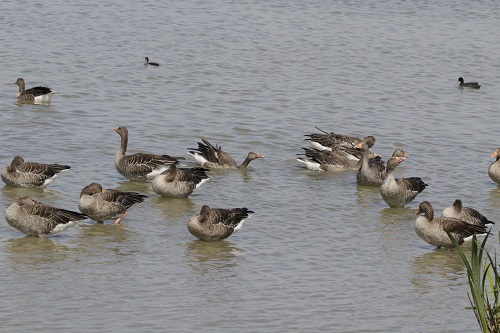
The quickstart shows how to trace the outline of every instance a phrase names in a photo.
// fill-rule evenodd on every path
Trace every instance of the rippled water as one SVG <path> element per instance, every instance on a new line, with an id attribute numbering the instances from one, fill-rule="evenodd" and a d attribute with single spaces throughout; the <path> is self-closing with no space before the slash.
<path id="1" fill-rule="evenodd" d="M 0 320 L 4 331 L 75 332 L 191 332 L 199 329 L 205 332 L 458 332 L 478 330 L 473 313 L 468 309 L 466 273 L 455 251 L 438 250 L 420 240 L 414 232 L 415 211 L 420 201 L 429 200 L 439 212 L 458 198 L 495 221 L 500 205 L 500 189 L 486 176 L 492 151 L 500 145 L 496 121 L 499 103 L 499 52 L 500 10 L 494 2 L 480 1 L 411 2 L 407 1 L 315 1 L 261 2 L 171 1 L 161 4 L 151 1 L 36 2 L 27 7 L 9 0 L 0 2 L 0 60 L 3 69 L 0 102 L 1 165 L 7 165 L 16 154 L 33 161 L 65 163 L 73 167 L 45 190 L 0 187 L 0 206 L 5 210 L 17 196 L 32 195 L 47 203 L 76 211 L 81 188 L 95 180 L 106 187 L 144 192 L 150 199 L 132 208 L 121 226 L 84 222 L 62 234 L 46 239 L 26 237 L 5 223 L 0 223 Z M 387 158 L 397 146 L 405 149 L 412 157 L 397 169 L 398 176 L 421 176 L 430 186 L 406 208 L 389 209 L 376 189 L 356 186 L 355 172 L 319 173 L 304 170 L 294 158 L 306 146 L 302 136 L 316 131 L 315 126 L 340 133 L 377 136 L 376 151 Z M 182 155 L 202 137 L 219 144 L 239 161 L 252 149 L 267 157 L 252 163 L 250 170 L 218 172 L 187 200 L 159 198 L 146 183 L 128 182 L 114 169 L 114 156 L 120 144 L 113 127 L 128 126 L 130 133 L 129 150 Z M 205 204 L 221 207 L 246 206 L 256 212 L 241 231 L 222 242 L 208 243 L 195 240 L 186 229 L 186 221 Z M 50 106 L 17 104 L 15 78 L 24 77 L 28 86 L 47 85 L 58 91 Z M 458 89 L 458 76 L 484 84 L 479 91 Z M 162 64 L 156 68 L 141 65 L 145 56 Z M 497 247 L 496 225 L 489 245 Z"/>

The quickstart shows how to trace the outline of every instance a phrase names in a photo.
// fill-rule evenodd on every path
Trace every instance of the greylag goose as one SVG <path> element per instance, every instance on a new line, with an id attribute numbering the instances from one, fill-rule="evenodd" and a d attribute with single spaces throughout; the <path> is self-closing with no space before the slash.
<path id="1" fill-rule="evenodd" d="M 405 161 L 405 157 L 392 157 L 387 161 L 386 177 L 380 189 L 381 195 L 385 202 L 391 207 L 403 207 L 410 202 L 414 200 L 416 196 L 424 190 L 428 185 L 423 182 L 421 178 L 417 177 L 401 178 L 394 178 L 393 171 L 401 162 Z"/>
<path id="2" fill-rule="evenodd" d="M 76 212 L 54 207 L 53 206 L 41 203 L 36 198 L 30 197 L 23 197 L 15 200 L 8 208 L 5 214 L 5 218 L 9 225 L 26 234 L 32 236 L 48 236 L 65 230 L 79 222 L 88 218 L 86 215 Z"/>
<path id="3" fill-rule="evenodd" d="M 341 134 L 332 133 L 328 133 L 317 127 L 315 127 L 323 133 L 314 133 L 306 135 L 305 136 L 304 140 L 308 141 L 311 147 L 318 150 L 332 151 L 336 145 L 342 153 L 350 160 L 357 161 L 361 158 L 362 152 L 361 152 L 353 147 L 362 141 L 368 144 L 369 148 L 373 147 L 376 141 L 374 136 L 368 136 L 362 139 L 358 137 Z"/>
<path id="4" fill-rule="evenodd" d="M 17 155 L 12 161 L 10 165 L 3 168 L 1 175 L 2 180 L 8 185 L 18 187 L 34 187 L 38 186 L 42 187 L 49 184 L 62 172 L 70 169 L 71 167 L 66 165 L 52 164 L 45 164 L 33 162 L 25 162 L 23 158 Z"/>
<path id="5" fill-rule="evenodd" d="M 366 142 L 361 142 L 355 146 L 363 152 L 360 162 L 360 167 L 357 173 L 357 185 L 373 186 L 377 186 L 382 185 L 386 176 L 386 169 L 385 165 L 380 156 L 369 159 L 369 147 Z M 392 157 L 409 157 L 409 155 L 401 149 L 399 148 L 393 152 Z"/>
<path id="6" fill-rule="evenodd" d="M 145 61 L 144 64 L 145 66 L 149 65 L 154 66 L 160 66 L 160 64 L 155 62 L 150 62 L 148 57 L 145 57 Z"/>
<path id="7" fill-rule="evenodd" d="M 201 186 L 207 180 L 212 179 L 206 173 L 210 169 L 200 168 L 178 168 L 177 163 L 173 163 L 168 170 L 165 171 L 161 174 L 155 177 L 152 183 L 152 187 L 155 192 L 161 196 L 179 198 L 188 196 Z"/>
<path id="8" fill-rule="evenodd" d="M 444 217 L 450 217 L 458 219 L 474 225 L 486 226 L 492 224 L 496 224 L 492 221 L 491 221 L 483 215 L 473 208 L 467 207 L 463 207 L 463 203 L 460 199 L 456 199 L 452 206 L 444 209 L 441 215 Z"/>
<path id="9" fill-rule="evenodd" d="M 212 208 L 205 204 L 201 209 L 200 213 L 190 219 L 187 225 L 189 232 L 194 236 L 202 240 L 209 241 L 218 241 L 226 238 L 241 228 L 244 221 L 251 216 L 250 214 L 255 213 L 245 208 L 234 208 L 230 209 Z"/>
<path id="10" fill-rule="evenodd" d="M 226 169 L 247 168 L 248 164 L 252 161 L 259 158 L 264 158 L 264 156 L 255 152 L 249 152 L 247 156 L 243 162 L 239 166 L 235 161 L 227 152 L 223 151 L 221 146 L 214 146 L 209 142 L 202 138 L 203 143 L 198 141 L 198 148 L 187 148 L 189 149 L 193 149 L 188 152 L 191 156 L 193 156 L 196 162 L 202 166 L 207 167 L 211 169 Z"/>
<path id="11" fill-rule="evenodd" d="M 128 129 L 124 127 L 113 128 L 121 136 L 121 145 L 115 157 L 115 165 L 118 172 L 122 175 L 130 180 L 139 180 L 154 179 L 154 177 L 168 169 L 171 164 L 177 162 L 177 158 L 166 155 L 158 155 L 146 153 L 138 153 L 130 155 L 125 155 L 128 144 Z"/>
<path id="12" fill-rule="evenodd" d="M 455 218 L 447 217 L 434 217 L 434 211 L 432 206 L 427 200 L 420 203 L 418 210 L 414 213 L 417 215 L 423 214 L 425 215 L 417 217 L 415 224 L 415 231 L 419 237 L 428 243 L 437 247 L 453 248 L 454 246 L 446 232 L 447 231 L 453 236 L 459 245 L 463 244 L 465 238 L 472 236 L 474 234 L 483 234 L 487 232 L 485 227 L 483 226 L 471 224 Z"/>
<path id="13" fill-rule="evenodd" d="M 44 103 L 49 104 L 53 95 L 57 92 L 51 90 L 50 88 L 41 86 L 34 87 L 26 90 L 25 87 L 25 82 L 23 78 L 18 78 L 14 84 L 17 84 L 19 88 L 19 91 L 16 96 L 19 100 L 29 102 L 40 103 Z"/>
<path id="14" fill-rule="evenodd" d="M 477 82 L 464 82 L 464 79 L 461 77 L 459 77 L 458 81 L 460 82 L 459 86 L 462 87 L 466 87 L 471 88 L 478 89 L 482 86 Z"/>
<path id="15" fill-rule="evenodd" d="M 127 211 L 133 204 L 143 202 L 147 196 L 134 192 L 126 192 L 110 189 L 103 189 L 101 185 L 97 183 L 91 183 L 91 184 L 83 188 L 80 195 L 79 206 L 80 211 L 99 223 L 103 223 L 105 220 L 117 218 L 114 224 L 119 224 L 128 215 Z"/>
<path id="16" fill-rule="evenodd" d="M 296 155 L 304 155 L 308 158 L 297 158 L 297 161 L 304 163 L 306 168 L 315 171 L 329 171 L 352 170 L 359 170 L 361 164 L 360 160 L 355 164 L 343 154 L 338 146 L 333 146 L 331 151 L 324 150 L 320 150 L 313 148 L 303 148 L 306 153 Z M 369 158 L 371 158 L 379 156 L 370 152 Z"/>
<path id="17" fill-rule="evenodd" d="M 494 162 L 490 165 L 488 170 L 488 174 L 491 179 L 498 184 L 500 184 L 500 160 L 499 162 L 500 156 L 500 148 L 498 148 L 492 153 L 492 158 L 495 158 L 495 162 Z"/>

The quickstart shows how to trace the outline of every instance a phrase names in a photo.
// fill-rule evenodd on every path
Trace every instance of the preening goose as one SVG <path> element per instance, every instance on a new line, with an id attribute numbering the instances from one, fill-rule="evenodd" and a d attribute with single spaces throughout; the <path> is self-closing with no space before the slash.
<path id="1" fill-rule="evenodd" d="M 375 143 L 375 137 L 371 136 L 368 136 L 362 139 L 358 137 L 343 134 L 329 133 L 315 127 L 323 133 L 314 133 L 306 135 L 305 136 L 304 140 L 308 141 L 311 147 L 318 150 L 323 150 L 332 151 L 333 147 L 338 147 L 340 152 L 341 152 L 350 160 L 358 161 L 361 158 L 362 152 L 354 148 L 358 144 L 362 141 L 366 142 L 369 148 L 373 147 Z"/>
<path id="2" fill-rule="evenodd" d="M 492 224 L 496 224 L 492 221 L 491 221 L 483 215 L 473 208 L 467 207 L 463 207 L 463 203 L 460 199 L 456 199 L 452 206 L 444 209 L 441 215 L 444 217 L 453 217 L 471 224 L 485 226 Z"/>
<path id="3" fill-rule="evenodd" d="M 459 219 L 448 217 L 434 217 L 434 211 L 432 205 L 427 201 L 425 201 L 420 203 L 419 207 L 415 214 L 417 215 L 422 214 L 425 215 L 417 217 L 415 224 L 415 230 L 418 236 L 426 242 L 439 248 L 440 247 L 452 248 L 455 247 L 445 231 L 448 231 L 455 239 L 459 245 L 463 244 L 465 238 L 472 236 L 474 234 L 483 234 L 487 232 L 485 227 L 468 223 Z"/>
<path id="4" fill-rule="evenodd" d="M 495 158 L 495 162 L 494 162 L 490 165 L 488 170 L 488 174 L 491 179 L 498 184 L 500 184 L 500 160 L 499 162 L 500 156 L 500 148 L 498 148 L 492 153 L 492 158 Z"/>
<path id="5" fill-rule="evenodd" d="M 306 153 L 296 155 L 305 155 L 307 158 L 300 157 L 296 160 L 303 163 L 307 169 L 318 171 L 330 171 L 353 170 L 359 170 L 361 163 L 361 159 L 356 163 L 352 160 L 348 159 L 338 146 L 333 146 L 331 151 L 324 150 L 320 150 L 313 148 L 303 148 Z M 379 156 L 370 152 L 369 157 L 370 159 L 377 156 Z"/>
<path id="6" fill-rule="evenodd" d="M 145 66 L 149 65 L 154 66 L 160 66 L 160 64 L 155 62 L 150 62 L 148 57 L 145 57 L 145 61 L 144 64 Z"/>
<path id="7" fill-rule="evenodd" d="M 200 168 L 178 168 L 177 163 L 173 163 L 168 170 L 165 171 L 161 174 L 155 177 L 152 183 L 152 187 L 155 192 L 161 196 L 179 198 L 188 196 L 201 186 L 207 180 L 212 179 L 206 173 L 210 169 Z"/>
<path id="8" fill-rule="evenodd" d="M 464 79 L 461 77 L 459 77 L 458 81 L 460 82 L 459 86 L 462 87 L 466 87 L 471 88 L 478 89 L 482 86 L 477 82 L 464 82 Z"/>
<path id="9" fill-rule="evenodd" d="M 3 168 L 1 174 L 2 180 L 8 185 L 18 187 L 34 187 L 38 186 L 42 187 L 49 184 L 62 172 L 70 169 L 71 167 L 66 165 L 52 164 L 46 164 L 34 162 L 25 162 L 23 158 L 17 155 L 12 161 L 10 165 Z"/>
<path id="10" fill-rule="evenodd" d="M 393 172 L 396 167 L 406 159 L 403 157 L 392 157 L 387 161 L 386 175 L 385 179 L 380 189 L 381 196 L 390 207 L 401 207 L 414 200 L 416 196 L 424 190 L 428 185 L 423 182 L 421 178 L 417 177 L 401 178 L 394 178 Z"/>
<path id="11" fill-rule="evenodd" d="M 207 205 L 204 205 L 201 210 L 200 213 L 190 219 L 187 225 L 189 232 L 194 236 L 202 240 L 209 241 L 218 241 L 226 238 L 241 228 L 244 221 L 251 216 L 250 214 L 255 213 L 245 208 L 235 208 L 229 209 L 215 208 L 211 208 Z"/>
<path id="12" fill-rule="evenodd" d="M 249 152 L 247 156 L 243 162 L 239 166 L 235 161 L 227 152 L 223 151 L 221 146 L 214 146 L 207 140 L 202 138 L 202 142 L 198 142 L 198 148 L 187 148 L 189 149 L 193 149 L 188 152 L 191 156 L 193 156 L 196 162 L 201 165 L 213 169 L 226 169 L 247 168 L 248 164 L 252 161 L 259 158 L 264 158 L 264 156 L 255 152 Z"/>
<path id="13" fill-rule="evenodd" d="M 102 223 L 106 220 L 117 218 L 114 224 L 119 224 L 128 215 L 127 211 L 133 204 L 143 202 L 147 196 L 134 192 L 126 192 L 110 189 L 103 189 L 101 185 L 97 183 L 91 183 L 91 184 L 83 188 L 80 195 L 79 206 L 80 211 L 96 221 Z"/>
<path id="14" fill-rule="evenodd" d="M 79 222 L 88 218 L 86 215 L 40 203 L 35 197 L 23 197 L 15 200 L 8 208 L 5 214 L 5 218 L 9 225 L 26 234 L 32 236 L 48 236 L 65 230 Z"/>
<path id="15" fill-rule="evenodd" d="M 158 155 L 147 153 L 138 153 L 130 155 L 125 155 L 128 144 L 128 129 L 125 127 L 118 127 L 113 129 L 121 136 L 121 145 L 115 157 L 115 165 L 118 172 L 122 175 L 130 180 L 140 180 L 153 179 L 157 175 L 168 169 L 171 164 L 177 162 L 177 158 L 166 155 Z"/>
<path id="16" fill-rule="evenodd" d="M 26 90 L 25 87 L 25 82 L 23 78 L 18 78 L 13 84 L 18 85 L 19 91 L 16 96 L 20 101 L 32 102 L 36 103 L 45 104 L 49 104 L 53 95 L 57 92 L 51 90 L 50 88 L 41 86 L 34 87 Z"/>

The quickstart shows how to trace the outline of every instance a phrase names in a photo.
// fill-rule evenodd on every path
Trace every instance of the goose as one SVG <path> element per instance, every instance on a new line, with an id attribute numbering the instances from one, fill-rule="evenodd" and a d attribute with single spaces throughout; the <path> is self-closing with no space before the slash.
<path id="1" fill-rule="evenodd" d="M 144 64 L 145 66 L 149 65 L 154 66 L 160 66 L 160 64 L 155 62 L 149 62 L 149 58 L 147 57 L 145 57 L 145 61 Z"/>
<path id="2" fill-rule="evenodd" d="M 357 184 L 367 186 L 377 186 L 382 185 L 386 176 L 386 168 L 384 163 L 380 156 L 377 156 L 371 159 L 369 157 L 369 148 L 367 142 L 361 142 L 355 146 L 363 152 L 362 157 L 360 161 L 360 167 L 357 173 Z M 409 155 L 401 149 L 399 148 L 393 152 L 392 157 L 409 157 Z"/>
<path id="3" fill-rule="evenodd" d="M 242 169 L 247 168 L 248 164 L 252 161 L 259 158 L 264 158 L 264 156 L 258 153 L 254 152 L 249 152 L 247 156 L 243 162 L 239 166 L 235 161 L 227 152 L 223 151 L 221 146 L 214 146 L 207 140 L 202 138 L 203 143 L 198 142 L 198 148 L 187 148 L 189 149 L 193 149 L 188 152 L 191 156 L 193 156 L 196 162 L 202 166 L 207 167 L 211 169 L 233 169 L 240 168 Z"/>
<path id="4" fill-rule="evenodd" d="M 500 184 L 500 160 L 499 162 L 500 156 L 500 148 L 497 148 L 493 153 L 491 157 L 495 158 L 495 162 L 494 162 L 489 166 L 488 170 L 488 174 L 491 179 L 498 184 Z"/>
<path id="5" fill-rule="evenodd" d="M 491 221 L 483 215 L 473 208 L 467 207 L 463 207 L 463 203 L 460 199 L 456 199 L 452 206 L 444 209 L 441 216 L 446 217 L 451 217 L 456 218 L 471 224 L 483 226 L 487 226 L 491 224 L 496 224 L 492 221 Z"/>
<path id="6" fill-rule="evenodd" d="M 128 129 L 125 127 L 118 127 L 113 129 L 121 136 L 121 145 L 115 157 L 115 165 L 118 172 L 122 175 L 130 180 L 147 180 L 154 179 L 154 177 L 168 169 L 171 164 L 177 162 L 178 158 L 167 155 L 158 155 L 146 153 L 138 153 L 130 155 L 125 155 L 128 144 Z"/>
<path id="7" fill-rule="evenodd" d="M 471 88 L 478 89 L 482 86 L 477 82 L 464 82 L 464 79 L 461 77 L 459 77 L 458 81 L 460 82 L 459 87 L 466 87 Z"/>
<path id="8" fill-rule="evenodd" d="M 170 168 L 154 178 L 152 185 L 153 191 L 161 196 L 179 198 L 189 196 L 205 182 L 211 178 L 206 173 L 210 169 L 200 168 L 178 168 L 176 163 L 172 163 Z"/>
<path id="9" fill-rule="evenodd" d="M 361 164 L 360 160 L 355 164 L 345 156 L 345 154 L 341 153 L 339 146 L 333 146 L 331 151 L 324 150 L 320 150 L 313 148 L 303 148 L 306 153 L 297 155 L 304 155 L 308 158 L 297 158 L 298 161 L 304 164 L 306 168 L 315 171 L 330 171 L 353 170 L 359 170 Z M 377 154 L 370 153 L 369 158 L 372 158 L 378 156 Z"/>
<path id="10" fill-rule="evenodd" d="M 43 187 L 49 184 L 61 173 L 70 169 L 71 167 L 66 165 L 52 164 L 46 164 L 34 162 L 25 162 L 23 158 L 19 156 L 15 156 L 10 165 L 3 168 L 1 174 L 2 180 L 8 185 L 16 187 Z"/>
<path id="11" fill-rule="evenodd" d="M 187 225 L 189 232 L 194 236 L 205 241 L 216 241 L 224 239 L 240 229 L 244 221 L 251 216 L 253 212 L 244 207 L 240 208 L 225 209 L 219 208 L 211 208 L 207 205 L 204 205 L 201 210 L 200 213 L 190 219 Z"/>
<path id="12" fill-rule="evenodd" d="M 393 172 L 396 167 L 406 159 L 403 157 L 392 157 L 387 161 L 386 177 L 380 189 L 381 196 L 390 207 L 403 207 L 410 202 L 414 200 L 416 196 L 424 190 L 428 185 L 423 182 L 421 178 L 417 177 L 403 178 L 394 178 Z"/>
<path id="13" fill-rule="evenodd" d="M 88 218 L 86 215 L 79 213 L 59 208 L 39 202 L 36 198 L 27 196 L 16 199 L 8 208 L 5 214 L 5 218 L 8 224 L 18 230 L 30 236 L 37 236 L 41 237 L 55 234 L 64 231 L 79 222 Z"/>
<path id="14" fill-rule="evenodd" d="M 128 214 L 127 209 L 129 209 L 133 204 L 143 202 L 147 196 L 134 192 L 126 192 L 110 189 L 103 189 L 100 184 L 95 182 L 88 185 L 83 188 L 80 195 L 79 206 L 80 211 L 99 223 L 102 223 L 106 220 L 117 218 L 114 224 L 119 224 Z"/>
<path id="15" fill-rule="evenodd" d="M 50 104 L 51 99 L 54 94 L 58 92 L 50 90 L 50 88 L 41 86 L 34 87 L 26 90 L 25 87 L 25 82 L 23 78 L 19 78 L 12 84 L 17 84 L 19 88 L 19 91 L 16 96 L 20 101 L 24 101 L 29 102 Z"/>
<path id="16" fill-rule="evenodd" d="M 369 148 L 373 147 L 376 141 L 375 136 L 367 136 L 362 139 L 358 137 L 343 134 L 329 133 L 320 129 L 321 128 L 315 127 L 323 133 L 314 133 L 306 135 L 305 136 L 304 140 L 308 141 L 311 147 L 320 150 L 332 151 L 334 146 L 338 146 L 340 150 L 349 160 L 358 161 L 361 157 L 362 153 L 358 150 L 353 147 L 362 141 L 368 144 Z"/>
<path id="17" fill-rule="evenodd" d="M 419 237 L 428 243 L 437 247 L 453 248 L 454 246 L 446 232 L 447 231 L 453 236 L 459 245 L 464 243 L 465 238 L 472 236 L 474 234 L 483 234 L 487 232 L 485 226 L 470 224 L 464 221 L 455 218 L 447 217 L 434 217 L 434 211 L 432 206 L 427 200 L 420 203 L 418 210 L 414 213 L 417 215 L 424 214 L 423 216 L 418 216 L 415 223 L 415 231 Z"/>

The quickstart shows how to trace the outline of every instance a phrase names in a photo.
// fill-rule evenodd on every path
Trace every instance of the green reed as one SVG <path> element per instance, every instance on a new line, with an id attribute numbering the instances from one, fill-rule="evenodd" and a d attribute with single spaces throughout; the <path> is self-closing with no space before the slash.
<path id="1" fill-rule="evenodd" d="M 477 320 L 482 332 L 500 333 L 500 277 L 496 260 L 496 254 L 493 258 L 485 248 L 489 234 L 486 235 L 483 241 L 479 244 L 477 237 L 474 235 L 472 241 L 470 259 L 468 259 L 463 250 L 453 237 L 448 232 L 448 234 L 467 269 L 468 280 L 470 289 L 470 293 L 468 293 L 468 297 Z"/>

